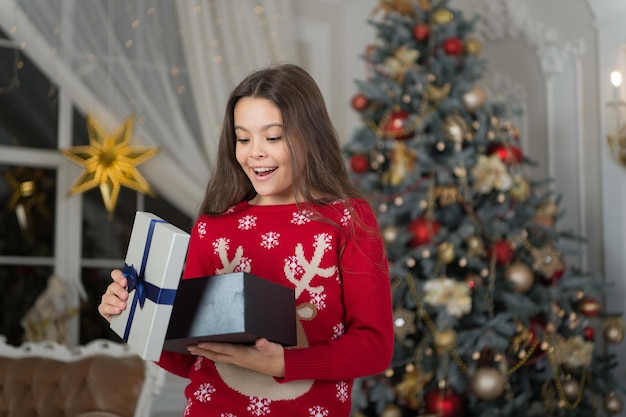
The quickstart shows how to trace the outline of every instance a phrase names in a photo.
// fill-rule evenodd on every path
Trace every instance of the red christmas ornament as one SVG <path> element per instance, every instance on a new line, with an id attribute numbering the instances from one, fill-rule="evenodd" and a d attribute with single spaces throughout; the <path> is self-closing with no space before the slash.
<path id="1" fill-rule="evenodd" d="M 409 242 L 409 246 L 413 248 L 430 242 L 434 236 L 436 236 L 439 231 L 441 226 L 440 223 L 435 220 L 430 221 L 423 217 L 419 217 L 409 223 L 408 227 L 408 231 L 413 234 L 413 239 Z"/>
<path id="2" fill-rule="evenodd" d="M 588 326 L 584 328 L 584 339 L 588 341 L 593 341 L 595 336 L 595 331 L 593 327 Z"/>
<path id="3" fill-rule="evenodd" d="M 461 396 L 450 388 L 441 389 L 437 388 L 432 390 L 425 395 L 424 400 L 424 406 L 425 410 L 428 414 L 432 414 L 438 417 L 464 417 L 464 408 Z"/>
<path id="4" fill-rule="evenodd" d="M 353 108 L 357 111 L 362 111 L 366 109 L 369 105 L 370 103 L 368 98 L 364 95 L 360 93 L 355 95 L 352 99 L 351 103 Z"/>
<path id="5" fill-rule="evenodd" d="M 601 309 L 599 301 L 593 298 L 589 297 L 582 300 L 579 305 L 579 310 L 581 314 L 587 317 L 595 317 L 599 315 L 601 311 Z"/>
<path id="6" fill-rule="evenodd" d="M 510 243 L 505 240 L 501 240 L 492 244 L 490 248 L 490 256 L 495 256 L 496 260 L 496 263 L 502 265 L 510 263 L 513 258 L 514 253 Z"/>
<path id="7" fill-rule="evenodd" d="M 444 40 L 443 44 L 443 48 L 446 54 L 453 56 L 458 56 L 462 54 L 464 49 L 464 45 L 462 40 L 457 37 L 451 37 Z"/>
<path id="8" fill-rule="evenodd" d="M 355 154 L 351 159 L 350 163 L 352 171 L 359 174 L 364 173 L 368 171 L 370 167 L 370 163 L 369 159 L 366 155 L 362 154 Z"/>
<path id="9" fill-rule="evenodd" d="M 394 110 L 383 119 L 382 128 L 384 136 L 392 137 L 398 140 L 403 140 L 410 139 L 414 134 L 413 129 L 409 129 L 409 121 L 410 113 L 403 110 Z"/>
<path id="10" fill-rule="evenodd" d="M 555 283 L 564 275 L 565 269 L 559 269 L 554 272 L 551 277 L 551 282 L 554 283 Z"/>
<path id="11" fill-rule="evenodd" d="M 523 159 L 522 149 L 518 147 L 510 145 L 506 146 L 502 145 L 496 145 L 490 149 L 490 154 L 497 154 L 500 159 L 506 164 L 508 165 L 521 163 Z"/>
<path id="12" fill-rule="evenodd" d="M 364 55 L 366 59 L 371 59 L 373 55 L 377 49 L 377 46 L 373 44 L 371 44 L 366 46 Z"/>
<path id="13" fill-rule="evenodd" d="M 543 338 L 543 336 L 546 332 L 545 325 L 546 327 L 545 319 L 538 317 L 531 319 L 529 324 L 530 340 L 531 343 L 535 343 L 536 341 L 541 342 Z"/>
<path id="14" fill-rule="evenodd" d="M 413 28 L 413 34 L 417 41 L 422 42 L 423 42 L 427 41 L 430 36 L 430 28 L 427 24 L 421 23 L 417 23 Z"/>

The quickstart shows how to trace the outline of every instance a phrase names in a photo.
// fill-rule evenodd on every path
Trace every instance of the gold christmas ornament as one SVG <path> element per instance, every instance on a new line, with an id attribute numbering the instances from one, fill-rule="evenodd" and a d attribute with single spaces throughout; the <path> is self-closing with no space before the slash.
<path id="1" fill-rule="evenodd" d="M 521 262 L 517 262 L 510 265 L 505 271 L 505 279 L 508 281 L 513 283 L 514 287 L 514 291 L 518 293 L 525 293 L 529 291 L 532 287 L 534 283 L 534 276 L 533 272 L 529 266 Z"/>
<path id="2" fill-rule="evenodd" d="M 523 179 L 519 178 L 515 178 L 512 186 L 510 190 L 509 189 L 509 194 L 513 200 L 517 202 L 521 202 L 527 199 L 530 194 L 530 187 L 527 181 Z"/>
<path id="3" fill-rule="evenodd" d="M 426 88 L 426 96 L 430 101 L 434 102 L 438 102 L 448 97 L 451 89 L 451 83 L 446 83 L 442 86 L 436 86 L 433 84 L 428 84 Z"/>
<path id="4" fill-rule="evenodd" d="M 473 38 L 470 38 L 465 41 L 465 50 L 466 54 L 471 55 L 479 55 L 481 51 L 481 44 L 477 39 Z"/>
<path id="5" fill-rule="evenodd" d="M 416 63 L 420 53 L 418 50 L 409 48 L 406 46 L 401 46 L 394 51 L 394 56 L 388 57 L 384 62 L 385 68 L 388 74 L 395 79 L 401 84 L 402 83 L 407 72 L 414 68 L 418 68 Z"/>
<path id="6" fill-rule="evenodd" d="M 473 113 L 482 108 L 486 101 L 486 94 L 484 89 L 480 86 L 476 86 L 462 96 L 463 105 L 468 112 Z"/>
<path id="7" fill-rule="evenodd" d="M 455 257 L 455 248 L 453 244 L 449 242 L 442 242 L 439 246 L 439 250 L 438 255 L 440 262 L 445 263 L 443 264 L 448 264 L 454 261 Z"/>
<path id="8" fill-rule="evenodd" d="M 393 314 L 394 332 L 399 341 L 403 341 L 407 335 L 416 331 L 415 321 L 416 317 L 416 313 L 411 310 L 406 309 L 402 307 L 399 307 L 394 310 Z"/>
<path id="9" fill-rule="evenodd" d="M 456 346 L 457 340 L 457 334 L 455 330 L 449 328 L 442 331 L 437 331 L 434 335 L 433 341 L 434 343 L 436 352 L 440 355 L 447 352 L 451 350 Z"/>
<path id="10" fill-rule="evenodd" d="M 491 401 L 499 397 L 504 391 L 506 380 L 502 373 L 496 368 L 489 366 L 484 366 L 477 368 L 471 379 L 471 389 L 476 396 L 482 400 L 487 401 Z"/>
<path id="11" fill-rule="evenodd" d="M 89 139 L 89 146 L 76 146 L 60 151 L 63 156 L 85 169 L 76 180 L 70 191 L 71 195 L 77 195 L 98 186 L 110 219 L 113 215 L 121 187 L 124 186 L 142 193 L 153 194 L 153 189 L 135 167 L 153 157 L 158 153 L 159 149 L 142 146 L 129 146 L 134 122 L 134 115 L 129 116 L 123 124 L 112 134 L 107 133 L 101 125 L 92 117 L 88 115 L 87 120 Z"/>
<path id="12" fill-rule="evenodd" d="M 382 181 L 389 184 L 396 186 L 401 184 L 409 173 L 413 172 L 417 158 L 415 150 L 409 148 L 402 142 L 397 142 L 393 151 L 389 158 L 390 164 L 389 170 L 382 175 Z"/>
<path id="13" fill-rule="evenodd" d="M 450 114 L 444 119 L 443 128 L 443 132 L 445 137 L 457 143 L 462 143 L 468 129 L 468 125 L 465 121 L 460 115 L 456 114 Z"/>
<path id="14" fill-rule="evenodd" d="M 533 269 L 541 272 L 545 277 L 550 278 L 557 271 L 564 269 L 564 263 L 561 256 L 561 253 L 550 246 L 545 246 L 541 248 L 533 248 L 531 252 L 534 259 Z"/>
<path id="15" fill-rule="evenodd" d="M 455 186 L 437 186 L 433 193 L 434 200 L 435 198 L 441 206 L 447 206 L 463 201 L 462 196 L 457 187 Z"/>
<path id="16" fill-rule="evenodd" d="M 422 369 L 417 367 L 415 367 L 411 370 L 404 373 L 402 381 L 395 386 L 395 389 L 399 396 L 407 403 L 408 407 L 415 410 L 420 406 L 420 396 L 418 395 L 432 379 L 434 374 L 432 371 L 427 373 Z"/>
<path id="17" fill-rule="evenodd" d="M 533 218 L 534 221 L 547 227 L 554 227 L 555 217 L 558 211 L 558 207 L 554 201 L 551 200 L 543 205 L 538 207 L 535 214 Z"/>
<path id="18" fill-rule="evenodd" d="M 46 191 L 52 187 L 52 181 L 47 179 L 43 170 L 38 168 L 31 168 L 19 167 L 5 172 L 4 177 L 12 190 L 5 209 L 10 212 L 15 212 L 19 225 L 21 229 L 30 231 L 34 228 L 33 210 L 36 210 L 38 214 L 50 219 L 51 214 L 46 205 Z"/>
<path id="19" fill-rule="evenodd" d="M 483 257 L 487 255 L 486 251 L 484 247 L 484 242 L 479 236 L 475 235 L 470 235 L 472 236 L 467 237 L 465 241 L 467 246 L 467 252 L 468 256 L 473 257 Z"/>
<path id="20" fill-rule="evenodd" d="M 400 409 L 400 408 L 393 404 L 388 404 L 383 412 L 382 411 L 381 417 L 402 417 L 402 413 Z"/>
<path id="21" fill-rule="evenodd" d="M 613 415 L 621 413 L 623 409 L 623 403 L 621 399 L 617 395 L 615 392 L 610 392 L 604 400 L 603 405 L 605 411 L 609 414 Z"/>
<path id="22" fill-rule="evenodd" d="M 577 399 L 579 394 L 580 389 L 580 385 L 578 381 L 569 377 L 567 377 L 565 381 L 562 382 L 562 389 L 565 396 L 569 401 L 573 401 Z"/>
<path id="23" fill-rule="evenodd" d="M 439 8 L 434 11 L 431 18 L 433 23 L 438 24 L 447 24 L 453 21 L 454 17 L 453 13 L 449 10 L 447 9 Z"/>
<path id="24" fill-rule="evenodd" d="M 618 344 L 622 342 L 624 338 L 624 333 L 625 327 L 624 318 L 620 316 L 612 316 L 604 319 L 602 324 L 604 337 L 606 341 L 612 344 Z"/>
<path id="25" fill-rule="evenodd" d="M 394 242 L 397 238 L 398 234 L 398 227 L 394 225 L 390 225 L 383 228 L 382 232 L 382 236 L 386 243 L 390 243 Z"/>

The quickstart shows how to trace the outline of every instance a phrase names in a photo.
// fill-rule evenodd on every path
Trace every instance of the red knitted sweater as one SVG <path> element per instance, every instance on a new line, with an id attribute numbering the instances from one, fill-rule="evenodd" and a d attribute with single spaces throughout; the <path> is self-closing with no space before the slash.
<path id="1" fill-rule="evenodd" d="M 219 217 L 200 216 L 191 234 L 184 275 L 184 279 L 243 271 L 295 288 L 298 325 L 298 343 L 296 347 L 285 349 L 285 378 L 275 378 L 231 365 L 217 364 L 203 358 L 163 351 L 159 364 L 164 369 L 191 380 L 185 391 L 187 402 L 185 416 L 257 417 L 266 416 L 344 417 L 350 415 L 352 382 L 354 378 L 382 372 L 390 364 L 393 348 L 392 308 L 387 263 L 375 216 L 367 202 L 355 199 L 348 208 L 342 201 L 314 207 L 318 215 L 310 207 L 294 205 L 256 206 L 241 202 Z M 320 220 L 319 213 L 331 220 Z"/>

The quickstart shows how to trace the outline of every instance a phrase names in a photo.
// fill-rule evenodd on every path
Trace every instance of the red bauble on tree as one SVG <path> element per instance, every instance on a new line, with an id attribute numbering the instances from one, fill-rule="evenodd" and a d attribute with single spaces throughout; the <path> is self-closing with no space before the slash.
<path id="1" fill-rule="evenodd" d="M 356 154 L 351 158 L 350 163 L 352 171 L 359 174 L 364 173 L 368 171 L 370 167 L 370 163 L 369 159 L 366 155 L 362 154 Z"/>
<path id="2" fill-rule="evenodd" d="M 372 44 L 366 46 L 364 54 L 365 58 L 369 60 L 369 58 L 370 60 L 378 48 L 377 47 L 376 45 Z"/>
<path id="3" fill-rule="evenodd" d="M 564 274 L 565 272 L 565 268 L 561 269 L 559 269 L 554 272 L 549 279 L 544 279 L 545 283 L 549 285 L 550 284 L 556 284 Z"/>
<path id="4" fill-rule="evenodd" d="M 427 24 L 421 23 L 417 23 L 413 28 L 413 34 L 416 40 L 420 42 L 424 42 L 428 40 L 430 36 L 430 28 Z"/>
<path id="5" fill-rule="evenodd" d="M 443 45 L 443 49 L 447 55 L 458 56 L 462 54 L 464 50 L 464 46 L 463 42 L 460 38 L 456 37 L 451 37 L 444 40 Z"/>
<path id="6" fill-rule="evenodd" d="M 513 258 L 514 252 L 509 241 L 503 240 L 493 243 L 490 248 L 490 254 L 493 258 L 494 255 L 497 264 L 502 265 L 509 264 Z"/>
<path id="7" fill-rule="evenodd" d="M 353 108 L 357 111 L 363 111 L 369 106 L 370 102 L 368 98 L 363 94 L 361 93 L 357 93 L 352 99 L 351 103 Z"/>
<path id="8" fill-rule="evenodd" d="M 530 320 L 529 329 L 530 337 L 529 341 L 532 343 L 539 342 L 543 341 L 546 330 L 546 325 L 545 318 L 541 317 L 535 317 Z"/>
<path id="9" fill-rule="evenodd" d="M 436 388 L 427 393 L 424 398 L 424 407 L 426 412 L 430 414 L 435 415 L 438 417 L 464 417 L 464 410 L 463 401 L 460 395 L 450 388 L 446 388 L 442 389 Z"/>
<path id="10" fill-rule="evenodd" d="M 584 329 L 584 331 L 583 335 L 585 340 L 589 341 L 593 341 L 595 337 L 595 330 L 594 328 L 590 326 L 586 326 Z"/>
<path id="11" fill-rule="evenodd" d="M 417 247 L 426 243 L 429 243 L 439 231 L 441 226 L 440 223 L 435 220 L 428 220 L 424 217 L 419 217 L 409 223 L 408 230 L 413 236 L 412 240 L 408 243 L 410 247 Z"/>
<path id="12" fill-rule="evenodd" d="M 413 129 L 409 124 L 410 113 L 408 111 L 400 110 L 394 110 L 382 119 L 382 132 L 385 137 L 392 137 L 399 140 L 404 140 L 412 138 L 414 134 Z"/>
<path id="13" fill-rule="evenodd" d="M 490 154 L 496 154 L 504 163 L 508 165 L 517 164 L 521 163 L 523 159 L 523 154 L 521 148 L 511 145 L 497 145 L 490 148 Z"/>
<path id="14" fill-rule="evenodd" d="M 595 317 L 599 315 L 601 311 L 601 307 L 599 302 L 596 298 L 588 297 L 580 301 L 579 306 L 579 310 L 581 314 L 587 317 Z"/>

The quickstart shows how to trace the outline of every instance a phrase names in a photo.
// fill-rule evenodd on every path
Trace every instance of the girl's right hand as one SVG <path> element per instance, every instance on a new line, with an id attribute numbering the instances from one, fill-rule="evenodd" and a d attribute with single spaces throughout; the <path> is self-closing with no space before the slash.
<path id="1" fill-rule="evenodd" d="M 129 295 L 127 288 L 127 280 L 119 269 L 116 269 L 111 272 L 111 277 L 113 281 L 107 288 L 106 292 L 102 295 L 101 302 L 98 307 L 98 311 L 101 316 L 110 322 L 113 316 L 119 314 L 126 309 Z"/>

